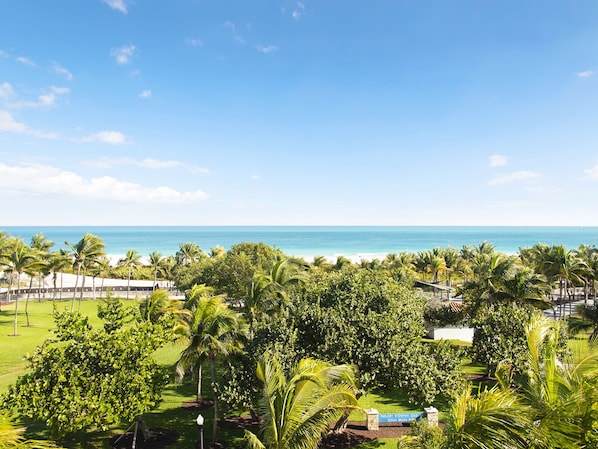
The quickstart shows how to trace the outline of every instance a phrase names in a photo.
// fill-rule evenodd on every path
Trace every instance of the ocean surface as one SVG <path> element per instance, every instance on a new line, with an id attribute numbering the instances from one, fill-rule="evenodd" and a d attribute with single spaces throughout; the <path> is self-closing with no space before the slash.
<path id="1" fill-rule="evenodd" d="M 547 244 L 562 244 L 571 249 L 576 248 L 581 244 L 598 245 L 598 227 L 473 227 L 451 226 L 268 226 L 182 226 L 156 226 L 140 227 L 136 226 L 40 227 L 0 227 L 0 230 L 29 242 L 33 234 L 40 233 L 56 243 L 53 249 L 66 248 L 65 242 L 77 243 L 87 231 L 101 237 L 106 245 L 106 253 L 113 259 L 123 255 L 130 249 L 136 249 L 142 256 L 156 250 L 166 256 L 175 254 L 181 243 L 195 242 L 206 252 L 218 245 L 228 250 L 234 244 L 244 242 L 262 242 L 278 248 L 287 254 L 312 260 L 315 255 L 335 258 L 341 255 L 354 259 L 365 258 L 383 258 L 386 254 L 407 251 L 414 252 L 440 247 L 453 247 L 459 249 L 464 245 L 478 245 L 487 239 L 499 251 L 514 255 L 522 247 L 528 247 L 540 242 Z"/>

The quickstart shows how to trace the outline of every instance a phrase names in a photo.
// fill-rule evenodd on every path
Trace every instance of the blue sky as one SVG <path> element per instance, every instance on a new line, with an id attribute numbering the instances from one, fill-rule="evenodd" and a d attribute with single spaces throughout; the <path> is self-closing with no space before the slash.
<path id="1" fill-rule="evenodd" d="M 598 1 L 491 1 L 183 0 L 19 0 L 3 4 L 0 38 L 0 225 L 598 225 Z"/>

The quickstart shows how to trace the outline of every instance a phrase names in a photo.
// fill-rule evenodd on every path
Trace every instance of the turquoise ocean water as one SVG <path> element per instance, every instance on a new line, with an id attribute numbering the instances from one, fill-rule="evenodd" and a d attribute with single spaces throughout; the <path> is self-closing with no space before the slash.
<path id="1" fill-rule="evenodd" d="M 228 226 L 184 227 L 162 226 L 134 227 L 120 226 L 94 227 L 0 227 L 1 230 L 13 236 L 20 236 L 28 242 L 33 234 L 42 233 L 56 244 L 54 249 L 65 247 L 64 242 L 76 243 L 88 231 L 102 238 L 106 245 L 106 253 L 113 257 L 124 255 L 128 249 L 135 249 L 145 255 L 157 250 L 164 255 L 175 254 L 181 242 L 196 242 L 205 252 L 218 245 L 228 249 L 235 243 L 246 242 L 262 242 L 279 248 L 289 255 L 304 257 L 309 260 L 316 254 L 332 258 L 342 255 L 350 257 L 381 258 L 390 253 L 405 251 L 415 252 L 436 247 L 454 247 L 459 249 L 464 245 L 476 245 L 486 240 L 494 244 L 497 250 L 511 254 L 517 253 L 519 248 L 533 245 L 539 242 L 550 244 L 562 244 L 571 249 L 578 247 L 581 243 L 598 245 L 598 227 L 510 227 L 406 226 L 375 227 L 367 226 Z"/>

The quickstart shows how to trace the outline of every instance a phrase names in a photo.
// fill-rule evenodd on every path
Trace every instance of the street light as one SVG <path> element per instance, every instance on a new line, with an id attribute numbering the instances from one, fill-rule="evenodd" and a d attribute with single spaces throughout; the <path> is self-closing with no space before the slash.
<path id="1" fill-rule="evenodd" d="M 199 426 L 200 434 L 200 449 L 202 449 L 204 448 L 203 443 L 203 432 L 204 418 L 200 413 L 197 417 L 196 421 L 198 428 Z"/>

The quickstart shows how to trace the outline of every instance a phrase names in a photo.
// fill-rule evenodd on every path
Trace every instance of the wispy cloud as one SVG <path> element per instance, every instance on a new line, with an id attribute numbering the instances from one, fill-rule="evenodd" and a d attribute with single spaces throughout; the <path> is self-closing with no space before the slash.
<path id="1" fill-rule="evenodd" d="M 598 180 L 598 163 L 597 163 L 592 167 L 585 170 L 584 171 L 585 175 L 585 179 L 587 179 Z"/>
<path id="2" fill-rule="evenodd" d="M 110 168 L 118 166 L 136 166 L 149 169 L 163 169 L 180 167 L 185 169 L 194 173 L 209 173 L 208 169 L 191 165 L 175 160 L 161 160 L 150 158 L 146 158 L 139 160 L 126 157 L 120 158 L 102 158 L 85 162 L 86 166 L 102 168 Z"/>
<path id="3" fill-rule="evenodd" d="M 278 49 L 278 47 L 272 45 L 266 46 L 256 45 L 256 49 L 260 52 L 264 54 L 268 54 L 276 52 Z"/>
<path id="4" fill-rule="evenodd" d="M 225 27 L 231 30 L 232 34 L 233 34 L 233 38 L 237 43 L 241 44 L 245 44 L 245 40 L 237 31 L 236 26 L 233 22 L 227 21 L 224 24 Z"/>
<path id="5" fill-rule="evenodd" d="M 292 17 L 297 21 L 299 21 L 302 16 L 304 15 L 305 11 L 305 7 L 303 3 L 301 2 L 297 2 L 296 4 L 296 8 L 294 9 L 292 13 Z"/>
<path id="6" fill-rule="evenodd" d="M 57 139 L 59 136 L 53 133 L 48 133 L 33 129 L 29 127 L 25 124 L 15 120 L 10 112 L 4 110 L 0 110 L 0 132 L 6 132 L 11 133 L 31 135 L 35 137 L 46 139 Z"/>
<path id="7" fill-rule="evenodd" d="M 200 190 L 189 192 L 181 192 L 167 186 L 151 187 L 121 180 L 108 176 L 87 179 L 73 172 L 46 165 L 36 165 L 10 166 L 0 163 L 0 189 L 23 192 L 27 194 L 44 195 L 62 195 L 74 197 L 93 199 L 102 199 L 121 202 L 144 203 L 187 204 L 207 199 L 208 195 Z"/>
<path id="8" fill-rule="evenodd" d="M 258 175 L 254 174 L 255 175 L 251 175 L 250 178 L 253 181 L 260 181 L 261 179 L 262 178 Z"/>
<path id="9" fill-rule="evenodd" d="M 101 0 L 104 1 L 102 2 L 106 4 L 111 8 L 117 10 L 125 14 L 129 11 L 128 10 L 127 4 L 125 0 Z"/>
<path id="10" fill-rule="evenodd" d="M 200 47 L 198 46 L 203 46 L 203 41 L 199 39 L 195 38 L 187 38 L 186 41 L 187 44 L 193 46 Z"/>
<path id="11" fill-rule="evenodd" d="M 43 91 L 35 100 L 24 100 L 18 99 L 13 88 L 10 84 L 5 82 L 0 87 L 0 98 L 7 108 L 14 109 L 36 108 L 43 107 L 51 107 L 55 106 L 58 100 L 63 96 L 70 93 L 70 88 L 51 86 Z"/>
<path id="12" fill-rule="evenodd" d="M 151 90 L 144 90 L 137 96 L 142 99 L 149 99 L 152 97 L 152 93 Z"/>
<path id="13" fill-rule="evenodd" d="M 51 71 L 64 77 L 66 80 L 70 81 L 74 78 L 71 72 L 59 64 L 55 62 L 51 65 L 50 69 Z"/>
<path id="14" fill-rule="evenodd" d="M 133 57 L 136 51 L 136 46 L 132 45 L 121 46 L 123 47 L 115 48 L 111 49 L 110 55 L 116 60 L 118 64 L 124 65 L 129 63 L 131 58 Z"/>
<path id="15" fill-rule="evenodd" d="M 13 88 L 11 84 L 7 82 L 3 82 L 0 86 L 0 100 L 6 101 L 15 96 L 15 93 Z"/>
<path id="16" fill-rule="evenodd" d="M 588 78 L 594 75 L 594 72 L 591 70 L 587 70 L 585 71 L 579 72 L 575 75 L 580 78 Z"/>
<path id="17" fill-rule="evenodd" d="M 37 64 L 32 60 L 29 58 L 20 56 L 15 58 L 17 61 L 25 65 L 32 67 L 37 67 Z"/>
<path id="18" fill-rule="evenodd" d="M 100 142 L 114 145 L 118 145 L 127 143 L 126 136 L 120 132 L 116 131 L 102 131 L 79 139 L 83 142 Z"/>
<path id="19" fill-rule="evenodd" d="M 514 183 L 519 182 L 530 182 L 537 181 L 541 176 L 539 173 L 531 171 L 523 170 L 497 176 L 488 181 L 488 185 L 501 185 Z"/>
<path id="20" fill-rule="evenodd" d="M 496 155 L 492 155 L 489 157 L 489 161 L 490 167 L 499 167 L 507 165 L 507 157 L 503 155 L 502 155 L 494 154 Z"/>

